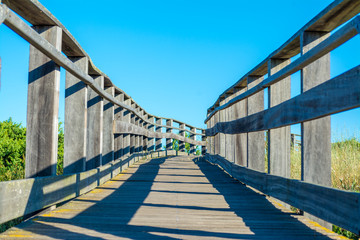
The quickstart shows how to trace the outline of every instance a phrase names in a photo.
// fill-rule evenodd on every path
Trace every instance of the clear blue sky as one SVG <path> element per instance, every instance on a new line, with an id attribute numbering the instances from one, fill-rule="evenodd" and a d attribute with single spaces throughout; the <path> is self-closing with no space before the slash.
<path id="1" fill-rule="evenodd" d="M 177 119 L 199 127 L 205 127 L 203 122 L 206 116 L 206 111 L 223 91 L 235 82 L 282 44 L 320 11 L 333 1 L 329 0 L 284 0 L 270 1 L 266 0 L 250 1 L 240 0 L 226 1 L 162 1 L 110 0 L 101 2 L 90 0 L 61 0 L 63 1 L 44 0 L 39 1 L 54 14 L 68 29 L 91 57 L 96 66 L 109 76 L 115 84 L 132 96 L 146 111 L 152 114 Z M 27 74 L 29 45 L 5 26 L 0 25 L 0 55 L 2 59 L 2 74 L 0 96 L 0 121 L 11 117 L 18 122 L 26 123 Z M 358 36 L 331 54 L 332 70 L 331 75 L 335 76 L 360 63 L 360 41 Z M 359 109 L 336 115 L 332 119 L 333 131 L 338 132 L 348 131 L 350 135 L 359 130 L 360 111 Z M 64 120 L 64 70 L 61 75 L 60 121 Z M 293 96 L 299 93 L 299 73 L 293 76 Z M 294 126 L 293 131 L 298 132 L 299 128 Z"/>

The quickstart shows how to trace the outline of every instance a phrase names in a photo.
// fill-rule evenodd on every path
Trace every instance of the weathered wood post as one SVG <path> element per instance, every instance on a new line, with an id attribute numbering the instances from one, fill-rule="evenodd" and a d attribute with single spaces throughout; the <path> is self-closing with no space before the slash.
<path id="1" fill-rule="evenodd" d="M 155 138 L 148 138 L 148 145 L 147 150 L 150 151 L 150 152 L 155 150 Z M 153 124 L 154 122 L 154 117 L 151 115 L 149 115 L 148 119 L 151 124 L 148 125 L 148 131 L 153 132 L 155 132 L 155 125 Z"/>
<path id="2" fill-rule="evenodd" d="M 86 142 L 87 147 L 86 156 L 86 170 L 93 169 L 102 165 L 102 161 L 103 155 L 102 157 L 103 131 L 103 101 L 102 97 L 98 95 L 95 91 L 88 87 L 87 115 L 87 144 Z M 93 76 L 95 83 L 99 85 L 103 90 L 104 86 L 104 76 Z"/>
<path id="3" fill-rule="evenodd" d="M 135 139 L 136 141 L 134 134 L 130 134 L 130 154 L 133 154 L 135 151 L 136 144 Z M 131 112 L 131 124 L 134 124 L 135 126 L 135 117 L 134 113 Z M 131 104 L 130 106 L 135 109 L 135 105 L 132 99 L 131 100 Z"/>
<path id="4" fill-rule="evenodd" d="M 217 133 L 214 137 L 214 147 L 215 155 L 220 155 L 220 133 Z M 220 117 L 220 113 L 219 111 L 215 113 L 213 117 L 214 118 L 213 127 L 219 122 Z"/>
<path id="5" fill-rule="evenodd" d="M 290 176 L 290 126 L 274 129 L 270 129 L 268 133 L 268 173 L 275 175 L 289 178 Z M 275 106 L 291 98 L 291 78 L 290 76 L 270 86 L 269 89 L 268 100 L 270 108 Z M 270 76 L 274 74 L 282 69 L 292 62 L 290 59 L 270 59 L 268 63 L 268 75 Z"/>
<path id="6" fill-rule="evenodd" d="M 228 161 L 233 162 L 235 162 L 235 158 L 234 154 L 235 154 L 234 135 L 230 134 L 225 134 L 225 157 Z M 234 105 L 231 106 L 225 109 L 225 121 L 229 121 L 233 120 Z M 227 103 L 235 96 L 234 92 L 233 94 L 226 95 L 225 102 L 226 103 Z"/>
<path id="7" fill-rule="evenodd" d="M 114 108 L 115 110 L 114 104 L 105 99 L 104 102 L 103 111 L 103 145 L 102 143 L 103 149 L 103 165 L 113 161 L 114 159 L 114 134 L 113 130 L 114 114 Z M 109 87 L 105 87 L 105 91 L 109 94 L 114 97 L 115 95 L 115 88 L 112 86 L 107 86 Z"/>
<path id="8" fill-rule="evenodd" d="M 223 157 L 227 156 L 226 155 L 226 147 L 225 149 L 226 143 L 226 137 L 224 133 L 219 133 L 219 150 L 220 150 L 219 154 Z M 225 122 L 226 120 L 226 114 L 225 110 L 221 110 L 217 113 L 219 113 L 219 122 Z M 221 98 L 220 96 L 220 106 L 224 105 L 226 103 L 225 98 L 223 95 Z"/>
<path id="9" fill-rule="evenodd" d="M 185 125 L 184 123 L 180 123 L 179 129 L 180 127 L 181 131 L 180 129 L 179 134 L 180 136 L 185 138 L 186 137 L 185 134 Z M 185 143 L 184 141 L 180 141 L 179 139 L 179 152 L 185 152 Z"/>
<path id="10" fill-rule="evenodd" d="M 65 174 L 81 172 L 86 170 L 86 164 L 87 120 L 87 85 L 68 72 L 66 72 L 65 88 L 65 110 L 64 133 L 64 172 Z M 73 57 L 69 59 L 74 62 L 84 73 L 88 73 L 88 57 Z"/>
<path id="11" fill-rule="evenodd" d="M 143 151 L 147 152 L 148 142 L 148 137 L 144 136 L 143 137 Z M 146 131 L 148 128 L 149 123 L 148 125 L 148 123 L 144 121 L 143 122 L 143 127 Z M 149 116 L 146 112 L 146 114 L 144 114 L 144 118 L 147 122 L 148 121 Z"/>
<path id="12" fill-rule="evenodd" d="M 130 154 L 131 144 L 131 135 L 129 134 L 123 134 L 123 154 L 122 159 L 128 158 Z M 130 123 L 131 123 L 131 113 L 129 110 L 125 110 L 124 112 L 123 121 Z M 126 96 L 125 95 L 124 98 L 124 103 L 129 106 L 131 106 L 131 99 Z M 125 98 L 126 97 L 126 100 Z"/>
<path id="13" fill-rule="evenodd" d="M 26 178 L 41 176 L 56 175 L 58 133 L 58 117 L 60 76 L 60 67 L 34 47 L 31 44 L 30 51 L 28 90 L 27 113 L 27 121 L 25 173 Z M 62 41 L 62 29 L 56 26 L 35 26 L 34 29 L 44 38 L 58 50 L 61 51 Z"/>
<path id="14" fill-rule="evenodd" d="M 301 179 L 304 181 L 325 186 L 331 186 L 331 117 L 327 116 L 316 120 L 305 122 L 301 124 L 301 144 L 302 174 Z M 326 55 L 302 69 L 301 74 L 301 91 L 302 93 L 322 83 L 330 78 L 330 54 L 326 54 Z M 322 32 L 303 32 L 301 36 L 301 54 L 304 54 L 324 40 L 330 35 L 330 33 Z M 312 217 L 313 219 L 326 227 L 330 227 L 331 226 L 322 220 Z"/>
<path id="15" fill-rule="evenodd" d="M 256 170 L 264 172 L 265 170 L 265 137 L 263 131 L 256 132 L 252 132 L 248 133 L 247 156 L 247 167 Z M 261 91 L 248 98 L 248 115 L 250 115 L 264 110 L 264 91 Z M 250 89 L 258 84 L 263 80 L 263 76 L 247 76 L 248 85 L 248 89 Z"/>
<path id="16" fill-rule="evenodd" d="M 125 144 L 124 141 L 124 135 L 122 134 L 115 134 L 114 137 L 114 159 L 117 160 L 121 159 L 121 158 L 124 154 L 125 150 L 124 149 Z M 116 106 L 115 109 L 115 114 L 114 118 L 115 122 L 118 121 L 124 121 L 125 108 L 124 110 L 121 106 Z M 124 93 L 120 93 L 115 96 L 115 99 L 119 101 L 120 102 L 124 102 Z"/>
<path id="17" fill-rule="evenodd" d="M 234 136 L 235 154 L 234 152 L 235 163 L 242 166 L 247 166 L 247 148 L 248 134 L 246 133 L 242 133 L 240 134 L 235 134 Z M 234 119 L 239 119 L 247 116 L 248 114 L 248 109 L 247 111 L 248 99 L 246 98 L 234 104 Z M 235 96 L 237 96 L 243 93 L 247 90 L 246 86 L 240 88 L 236 88 L 236 92 Z"/>
<path id="18" fill-rule="evenodd" d="M 166 119 L 166 133 L 172 133 L 173 120 L 171 119 Z M 166 138 L 166 150 L 171 150 L 172 148 L 172 139 L 170 138 Z"/>
<path id="19" fill-rule="evenodd" d="M 195 127 L 191 127 L 190 130 L 193 133 L 190 133 L 190 139 L 195 140 L 196 140 L 196 129 Z M 190 154 L 194 155 L 195 153 L 196 155 L 196 145 L 192 144 L 190 144 Z"/>
<path id="20" fill-rule="evenodd" d="M 207 146 L 201 146 L 202 151 L 201 155 L 202 154 L 204 157 L 207 152 L 207 149 L 208 143 Z M 202 132 L 203 136 L 202 137 L 202 141 L 207 141 L 207 137 L 205 135 L 205 131 L 203 128 Z"/>
<path id="21" fill-rule="evenodd" d="M 156 132 L 157 132 L 161 133 L 162 131 L 162 126 L 161 128 L 162 123 L 162 119 L 160 118 L 156 118 L 156 124 L 159 126 L 156 126 Z M 156 141 L 155 150 L 158 151 L 162 150 L 162 139 L 160 138 L 156 138 Z"/>

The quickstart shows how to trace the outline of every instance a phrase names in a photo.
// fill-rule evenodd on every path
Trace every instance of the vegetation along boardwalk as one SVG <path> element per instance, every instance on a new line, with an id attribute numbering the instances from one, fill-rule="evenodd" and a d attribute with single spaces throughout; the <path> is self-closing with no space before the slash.
<path id="1" fill-rule="evenodd" d="M 232 178 L 216 166 L 196 157 L 180 156 L 174 157 L 142 160 L 111 180 L 88 193 L 77 198 L 50 212 L 38 216 L 11 229 L 0 236 L 1 239 L 20 239 L 24 238 L 45 239 L 339 239 L 338 235 L 321 227 L 303 216 L 295 214 L 270 200 L 264 195 L 253 190 Z"/>

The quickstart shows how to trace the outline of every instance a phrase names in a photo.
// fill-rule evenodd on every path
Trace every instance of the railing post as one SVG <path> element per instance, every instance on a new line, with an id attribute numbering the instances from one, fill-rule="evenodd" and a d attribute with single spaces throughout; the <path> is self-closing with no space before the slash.
<path id="1" fill-rule="evenodd" d="M 274 129 L 270 129 L 268 133 L 268 173 L 280 176 L 289 178 L 290 176 L 290 126 Z M 270 108 L 275 106 L 291 98 L 291 78 L 290 76 L 270 86 L 269 89 L 268 100 Z M 270 76 L 274 74 L 282 69 L 292 62 L 290 59 L 270 59 L 268 63 L 268 75 Z"/>
<path id="2" fill-rule="evenodd" d="M 160 138 L 156 138 L 156 141 L 155 150 L 158 151 L 162 150 L 162 139 Z M 157 118 L 156 120 L 156 124 L 158 125 L 162 125 L 162 120 L 161 118 Z M 158 126 L 156 126 L 156 132 L 160 132 L 161 134 L 162 130 L 162 127 Z"/>
<path id="3" fill-rule="evenodd" d="M 58 136 L 58 119 L 59 97 L 60 75 L 60 67 L 34 47 L 31 44 L 30 49 L 29 71 L 28 90 L 27 113 L 26 155 L 26 159 L 25 178 L 41 176 L 56 175 L 57 156 Z M 35 26 L 34 28 L 40 35 L 51 43 L 57 50 L 61 51 L 62 35 L 62 29 L 56 26 Z"/>
<path id="4" fill-rule="evenodd" d="M 190 131 L 195 132 L 190 134 L 190 138 L 193 140 L 196 140 L 196 128 L 192 127 L 191 126 Z M 196 145 L 192 144 L 190 144 L 190 154 L 195 155 L 196 153 Z"/>
<path id="5" fill-rule="evenodd" d="M 232 134 L 225 134 L 225 155 L 224 157 L 229 161 L 234 163 L 235 162 L 235 158 L 234 154 L 235 154 L 234 135 Z M 225 109 L 225 121 L 229 121 L 234 120 L 233 117 L 234 109 L 234 105 Z M 235 95 L 235 93 L 234 93 L 230 95 L 227 95 L 225 99 L 225 103 L 229 102 Z"/>
<path id="6" fill-rule="evenodd" d="M 135 153 L 139 153 L 140 151 L 140 137 L 137 133 L 135 136 Z M 135 115 L 135 125 L 138 126 L 140 125 L 140 119 L 139 117 Z M 135 108 L 137 113 L 140 113 L 139 108 L 140 107 L 136 105 L 137 107 Z"/>
<path id="7" fill-rule="evenodd" d="M 179 127 L 181 130 L 179 132 L 180 136 L 184 137 L 185 139 L 185 124 L 183 123 L 181 123 Z M 183 141 L 179 141 L 179 152 L 185 152 L 185 142 Z"/>
<path id="8" fill-rule="evenodd" d="M 248 133 L 247 156 L 247 167 L 256 170 L 263 172 L 265 171 L 265 138 L 263 130 L 258 132 L 252 132 Z M 248 115 L 250 115 L 264 110 L 264 91 L 261 91 L 248 98 Z M 248 85 L 248 89 L 250 89 L 258 84 L 263 80 L 263 76 L 247 76 Z"/>
<path id="9" fill-rule="evenodd" d="M 156 138 L 148 138 L 148 143 L 147 141 L 148 145 L 147 150 L 151 152 L 152 151 L 154 151 L 155 143 L 154 145 L 155 139 Z M 154 117 L 150 115 L 148 118 L 149 122 L 150 122 L 153 124 L 149 124 L 148 127 L 148 131 L 153 132 L 155 132 L 155 127 L 153 123 L 154 123 Z"/>
<path id="10" fill-rule="evenodd" d="M 102 157 L 103 131 L 103 101 L 102 97 L 98 95 L 95 91 L 88 87 L 87 115 L 87 149 L 86 170 L 90 170 L 102 165 Z M 103 89 L 104 85 L 104 76 L 93 76 L 96 83 Z"/>
<path id="11" fill-rule="evenodd" d="M 167 128 L 166 129 L 166 133 L 172 133 L 173 120 L 171 119 L 166 119 L 166 124 Z M 172 148 L 172 139 L 170 138 L 166 138 L 166 150 L 171 150 Z"/>
<path id="12" fill-rule="evenodd" d="M 215 155 L 220 155 L 220 133 L 217 133 L 214 137 L 214 149 Z M 213 126 L 214 126 L 219 122 L 220 118 L 220 111 L 217 111 L 214 115 L 214 119 Z"/>
<path id="13" fill-rule="evenodd" d="M 133 154 L 135 151 L 136 143 L 136 139 L 134 134 L 130 134 L 130 154 Z M 135 125 L 135 117 L 134 113 L 131 112 L 131 123 Z M 135 105 L 131 99 L 131 103 L 130 107 L 131 105 L 135 110 Z"/>
<path id="14" fill-rule="evenodd" d="M 128 158 L 130 154 L 131 144 L 131 135 L 129 134 L 123 134 L 123 154 L 122 159 Z M 131 123 L 131 112 L 128 110 L 124 110 L 124 112 L 123 121 L 126 122 Z M 124 102 L 126 105 L 131 106 L 131 99 L 129 98 L 127 98 Z M 125 99 L 125 96 L 124 97 Z"/>
<path id="15" fill-rule="evenodd" d="M 234 136 L 235 154 L 234 152 L 235 163 L 242 166 L 247 166 L 247 161 L 248 163 L 247 156 L 248 134 L 246 133 L 242 133 L 240 134 L 235 134 Z M 247 116 L 248 112 L 247 108 L 248 102 L 247 98 L 235 103 L 234 106 L 234 119 L 239 119 Z M 243 93 L 247 90 L 246 86 L 240 89 L 237 89 L 235 97 Z"/>
<path id="16" fill-rule="evenodd" d="M 102 160 L 103 165 L 104 165 L 114 160 L 114 136 L 113 132 L 114 112 L 114 104 L 105 99 L 104 101 L 103 114 L 103 162 Z M 113 86 L 105 87 L 105 91 L 109 94 L 114 97 L 115 93 L 115 89 Z"/>
<path id="17" fill-rule="evenodd" d="M 68 72 L 66 72 L 65 89 L 65 110 L 64 133 L 64 172 L 65 174 L 81 172 L 86 170 L 86 158 L 87 126 L 87 92 L 88 90 L 86 84 Z M 88 57 L 73 57 L 71 59 L 84 73 L 88 73 Z"/>
<path id="18" fill-rule="evenodd" d="M 124 134 L 115 134 L 114 137 L 114 159 L 117 160 L 121 159 L 121 158 L 124 154 L 125 141 L 124 140 Z M 115 121 L 124 121 L 125 117 L 124 118 L 125 111 L 126 110 L 121 107 L 117 106 L 115 108 L 115 115 L 114 117 Z M 120 102 L 124 102 L 124 93 L 120 93 L 115 96 L 116 100 L 117 100 Z"/>
<path id="19" fill-rule="evenodd" d="M 223 157 L 227 156 L 226 155 L 226 135 L 224 133 L 220 133 L 218 134 L 219 136 L 219 154 Z M 226 120 L 226 114 L 225 110 L 220 110 L 219 113 L 219 122 L 225 122 Z M 220 100 L 220 106 L 224 105 L 226 103 L 225 98 L 224 98 Z"/>
<path id="20" fill-rule="evenodd" d="M 327 116 L 316 120 L 305 122 L 301 124 L 301 144 L 302 174 L 301 179 L 304 181 L 325 186 L 331 186 L 331 117 Z M 302 69 L 301 74 L 301 91 L 302 93 L 330 79 L 330 54 L 327 54 Z M 301 36 L 301 54 L 304 54 L 312 48 L 327 38 L 331 33 L 319 32 L 303 32 Z M 316 221 L 327 227 L 331 225 L 322 220 L 312 217 Z"/>
<path id="21" fill-rule="evenodd" d="M 207 152 L 208 143 L 208 141 L 206 146 L 201 146 L 202 152 L 203 153 L 201 153 L 204 157 Z M 202 138 L 202 141 L 207 141 L 207 137 L 205 136 L 200 137 Z M 205 130 L 202 130 L 202 134 L 206 135 L 205 134 Z"/>
<path id="22" fill-rule="evenodd" d="M 143 151 L 146 152 L 147 152 L 148 143 L 148 139 L 144 134 L 143 139 Z M 143 127 L 146 131 L 148 128 L 148 123 L 144 121 L 143 122 Z M 148 121 L 148 114 L 144 114 L 144 119 Z"/>

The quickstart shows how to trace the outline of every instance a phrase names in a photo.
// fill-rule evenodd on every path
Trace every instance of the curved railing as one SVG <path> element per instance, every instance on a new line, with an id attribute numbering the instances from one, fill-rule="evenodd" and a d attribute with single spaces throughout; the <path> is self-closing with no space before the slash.
<path id="1" fill-rule="evenodd" d="M 360 107 L 360 65 L 330 80 L 330 52 L 360 33 L 360 17 L 356 16 L 360 11 L 360 0 L 336 0 L 309 22 L 285 43 L 223 93 L 208 110 L 206 135 L 208 144 L 208 160 L 218 164 L 234 177 L 246 184 L 314 216 L 323 220 L 344 228 L 359 235 L 360 229 L 360 194 L 331 188 L 331 132 L 330 115 Z M 301 123 L 301 181 L 290 178 L 290 125 Z M 301 94 L 292 98 L 290 94 L 290 76 L 301 70 Z M 264 108 L 264 90 L 268 91 L 269 109 Z M 265 162 L 265 152 L 267 152 L 267 162 Z M 293 57 L 297 58 L 291 63 Z"/>
<path id="2" fill-rule="evenodd" d="M 26 166 L 25 172 L 26 179 L 0 183 L 0 223 L 16 218 L 67 200 L 89 191 L 123 170 L 139 158 L 156 157 L 185 154 L 195 154 L 198 146 L 205 152 L 204 130 L 173 119 L 164 118 L 149 114 L 121 89 L 115 86 L 109 78 L 94 65 L 89 56 L 69 32 L 45 7 L 35 0 L 3 0 L 0 6 L 0 24 L 3 23 L 31 44 L 30 50 L 27 123 Z M 66 70 L 64 137 L 64 175 L 56 177 L 57 147 L 60 66 Z M 179 149 L 173 149 L 173 139 L 178 140 Z M 185 143 L 190 144 L 190 153 L 185 153 Z M 166 146 L 162 147 L 162 139 L 166 139 Z M 174 126 L 175 122 L 179 127 Z"/>

